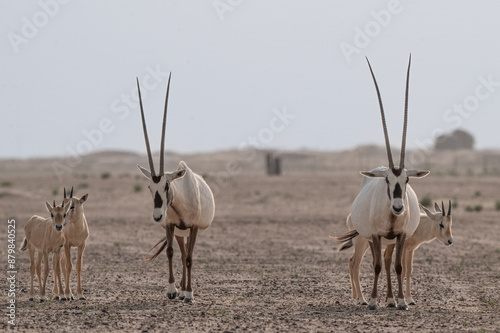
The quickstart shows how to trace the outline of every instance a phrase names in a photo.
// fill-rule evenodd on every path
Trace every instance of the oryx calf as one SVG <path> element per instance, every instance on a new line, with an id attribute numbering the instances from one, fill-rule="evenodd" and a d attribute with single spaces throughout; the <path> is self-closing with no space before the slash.
<path id="1" fill-rule="evenodd" d="M 73 186 L 72 188 L 69 197 L 66 197 L 66 191 L 64 188 L 64 203 L 69 206 L 68 218 L 65 222 L 64 231 L 65 240 L 64 247 L 64 252 L 61 259 L 61 265 L 64 276 L 65 286 L 64 296 L 60 300 L 73 300 L 74 298 L 70 287 L 71 273 L 73 266 L 71 256 L 71 248 L 76 247 L 77 249 L 76 269 L 77 277 L 77 297 L 82 300 L 85 299 L 81 285 L 81 273 L 83 262 L 83 255 L 86 247 L 86 243 L 89 236 L 89 230 L 84 211 L 83 204 L 88 200 L 88 194 L 83 195 L 81 198 L 73 197 Z"/>
<path id="2" fill-rule="evenodd" d="M 418 178 L 425 177 L 430 171 L 407 170 L 404 166 L 407 125 L 410 59 L 407 72 L 405 100 L 403 134 L 399 167 L 394 166 L 383 107 L 379 89 L 370 64 L 367 59 L 379 102 L 388 159 L 389 167 L 380 167 L 367 172 L 361 172 L 364 177 L 360 192 L 353 202 L 351 209 L 351 220 L 357 233 L 368 240 L 372 251 L 374 275 L 373 286 L 368 309 L 373 310 L 378 308 L 378 281 L 382 266 L 382 256 L 381 252 L 382 238 L 389 239 L 396 239 L 396 251 L 395 268 L 398 280 L 398 309 L 407 309 L 402 288 L 402 256 L 406 238 L 412 235 L 418 225 L 420 217 L 418 199 L 414 191 L 408 183 L 411 178 Z"/>
<path id="3" fill-rule="evenodd" d="M 443 202 L 441 210 L 435 202 L 435 213 L 423 206 L 421 206 L 425 213 L 420 213 L 420 221 L 418 226 L 413 235 L 406 240 L 405 247 L 402 260 L 403 266 L 404 277 L 406 277 L 406 288 L 405 297 L 410 305 L 415 305 L 416 303 L 411 295 L 411 276 L 413 269 L 413 258 L 414 252 L 421 244 L 430 242 L 437 238 L 446 246 L 453 244 L 451 205 L 450 201 L 447 215 L 445 214 Z M 363 305 L 367 304 L 362 293 L 360 283 L 360 265 L 365 253 L 369 247 L 369 242 L 365 238 L 356 236 L 345 242 L 339 247 L 339 252 L 354 246 L 354 252 L 349 261 L 349 268 L 353 297 L 358 304 Z M 395 246 L 394 242 L 387 241 L 382 247 L 386 249 L 384 253 L 385 268 L 387 277 L 387 304 L 390 308 L 395 306 L 390 275 L 390 267 L 392 259 L 392 254 Z M 346 223 L 349 229 L 353 230 L 353 226 L 349 216 Z"/>
<path id="4" fill-rule="evenodd" d="M 54 291 L 56 299 L 62 292 L 62 285 L 60 275 L 60 264 L 59 262 L 61 249 L 64 243 L 63 223 L 70 206 L 65 206 L 63 201 L 62 206 L 56 206 L 55 200 L 52 207 L 46 200 L 46 207 L 52 218 L 45 218 L 35 215 L 31 217 L 24 227 L 26 237 L 23 240 L 20 251 L 24 252 L 28 249 L 30 257 L 30 270 L 31 284 L 29 296 L 30 301 L 34 301 L 34 287 L 33 289 L 35 269 L 38 277 L 39 285 L 40 302 L 45 301 L 45 294 L 47 278 L 49 274 L 49 254 L 53 252 L 53 273 L 55 286 Z M 41 267 L 42 257 L 44 262 L 44 275 L 42 284 L 41 271 Z M 35 257 L 37 252 L 36 264 Z"/>
<path id="5" fill-rule="evenodd" d="M 154 246 L 164 242 L 159 249 L 150 259 L 155 259 L 165 248 L 169 265 L 169 286 L 166 294 L 170 300 L 177 297 L 187 303 L 191 303 L 194 299 L 191 281 L 191 275 L 193 260 L 193 251 L 198 231 L 206 229 L 210 226 L 214 217 L 215 209 L 214 197 L 210 188 L 201 176 L 192 171 L 185 162 L 181 161 L 177 170 L 173 172 L 164 172 L 164 146 L 167 110 L 170 81 L 169 75 L 162 127 L 162 133 L 160 149 L 160 173 L 155 173 L 146 126 L 138 79 L 137 83 L 142 122 L 150 170 L 137 165 L 144 176 L 150 180 L 149 187 L 154 202 L 153 219 L 166 229 L 166 236 Z M 183 274 L 180 284 L 181 290 L 180 295 L 175 285 L 172 262 L 173 254 L 173 239 L 174 235 L 179 246 L 183 265 Z M 187 243 L 183 238 L 187 236 Z"/>

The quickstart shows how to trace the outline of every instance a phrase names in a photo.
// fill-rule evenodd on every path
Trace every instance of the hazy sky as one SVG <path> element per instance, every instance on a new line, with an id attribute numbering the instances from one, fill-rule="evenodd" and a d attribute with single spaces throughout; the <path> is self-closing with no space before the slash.
<path id="1" fill-rule="evenodd" d="M 56 0 L 22 1 L 0 1 L 0 157 L 58 156 L 112 149 L 145 152 L 139 109 L 136 105 L 135 77 L 139 77 L 143 91 L 145 110 L 153 150 L 158 151 L 167 72 L 172 71 L 166 148 L 181 152 L 211 151 L 248 145 L 286 149 L 342 150 L 368 143 L 384 144 L 376 94 L 364 56 L 369 57 L 380 86 L 393 146 L 400 147 L 406 70 L 410 51 L 412 55 L 410 83 L 408 148 L 426 146 L 439 132 L 462 128 L 474 133 L 478 149 L 499 147 L 500 101 L 500 64 L 499 22 L 500 1 L 330 1 L 256 0 L 138 1 Z"/>

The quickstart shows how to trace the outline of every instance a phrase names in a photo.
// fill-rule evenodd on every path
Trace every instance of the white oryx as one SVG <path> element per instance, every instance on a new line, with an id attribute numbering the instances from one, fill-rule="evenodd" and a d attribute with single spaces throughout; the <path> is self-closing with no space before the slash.
<path id="1" fill-rule="evenodd" d="M 394 167 L 382 102 L 379 89 L 369 61 L 367 60 L 375 86 L 379 103 L 386 145 L 389 167 L 379 167 L 370 171 L 360 173 L 365 177 L 362 182 L 361 190 L 351 206 L 351 219 L 355 230 L 336 239 L 340 241 L 347 241 L 359 235 L 369 240 L 373 256 L 374 280 L 368 309 L 373 310 L 378 309 L 378 281 L 382 266 L 381 254 L 382 238 L 389 240 L 396 239 L 396 251 L 395 268 L 399 285 L 397 305 L 399 309 L 408 309 L 404 299 L 402 277 L 402 256 L 406 238 L 411 236 L 417 227 L 420 219 L 419 203 L 416 194 L 408 183 L 410 178 L 419 178 L 427 176 L 430 171 L 407 170 L 404 165 L 407 122 L 409 76 L 411 60 L 410 56 L 407 73 L 401 154 L 399 167 Z"/>
<path id="2" fill-rule="evenodd" d="M 447 215 L 445 214 L 444 205 L 442 202 L 442 209 L 435 203 L 435 213 L 421 205 L 425 213 L 420 213 L 420 221 L 418 226 L 413 235 L 406 240 L 403 257 L 403 273 L 406 280 L 406 286 L 405 297 L 410 305 L 416 304 L 411 294 L 411 276 L 413 269 L 413 256 L 415 251 L 421 244 L 430 242 L 437 238 L 444 246 L 450 246 L 453 242 L 452 228 L 451 201 L 450 201 Z M 349 268 L 353 297 L 358 305 L 367 305 L 366 301 L 363 296 L 360 284 L 360 264 L 369 246 L 368 240 L 362 237 L 354 237 L 354 238 L 342 244 L 337 251 L 342 251 L 354 246 L 354 252 L 349 261 Z M 395 307 L 390 276 L 390 267 L 395 243 L 387 244 L 384 254 L 384 263 L 387 279 L 387 305 L 390 307 Z M 350 231 L 354 228 L 349 214 L 346 223 Z"/>
<path id="3" fill-rule="evenodd" d="M 171 172 L 164 172 L 164 148 L 167 108 L 171 74 L 168 81 L 162 127 L 160 154 L 160 170 L 158 174 L 155 173 L 154 166 L 147 132 L 138 78 L 137 84 L 143 129 L 147 151 L 150 171 L 138 165 L 138 167 L 145 177 L 150 180 L 149 188 L 154 202 L 153 219 L 166 229 L 166 236 L 155 245 L 152 249 L 163 242 L 161 246 L 150 259 L 154 259 L 166 248 L 169 265 L 169 283 L 167 295 L 170 300 L 177 297 L 187 303 L 192 303 L 194 299 L 191 281 L 192 257 L 198 231 L 206 230 L 211 224 L 214 217 L 215 209 L 214 197 L 210 188 L 201 176 L 192 171 L 185 162 L 181 161 L 177 171 Z M 179 293 L 175 285 L 172 266 L 173 250 L 173 242 L 174 234 L 180 249 L 183 266 L 183 274 L 180 284 L 181 292 Z M 187 243 L 183 238 L 187 236 Z"/>

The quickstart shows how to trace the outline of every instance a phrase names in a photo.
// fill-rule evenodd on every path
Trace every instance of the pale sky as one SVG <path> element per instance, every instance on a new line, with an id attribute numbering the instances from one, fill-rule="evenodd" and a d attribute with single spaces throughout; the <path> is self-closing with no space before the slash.
<path id="1" fill-rule="evenodd" d="M 406 69 L 410 52 L 412 56 L 409 105 L 408 148 L 415 149 L 427 144 L 439 133 L 461 128 L 474 133 L 477 149 L 500 147 L 498 128 L 500 121 L 500 19 L 500 1 L 441 1 L 221 0 L 136 1 L 58 0 L 22 1 L 0 1 L 0 158 L 58 156 L 107 150 L 126 150 L 145 153 L 139 110 L 136 106 L 135 77 L 140 78 L 152 149 L 159 150 L 161 123 L 168 72 L 172 72 L 166 150 L 191 153 L 237 148 L 243 145 L 280 149 L 343 150 L 370 143 L 384 145 L 377 98 L 364 56 L 370 59 L 381 90 L 393 147 L 400 148 Z"/>

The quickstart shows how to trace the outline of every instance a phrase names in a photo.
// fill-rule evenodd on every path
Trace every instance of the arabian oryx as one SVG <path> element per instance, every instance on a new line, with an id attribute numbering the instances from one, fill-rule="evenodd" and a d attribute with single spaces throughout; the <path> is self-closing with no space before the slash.
<path id="1" fill-rule="evenodd" d="M 69 207 L 63 202 L 61 206 L 56 206 L 55 200 L 52 207 L 46 200 L 46 207 L 52 218 L 45 218 L 35 215 L 31 217 L 24 227 L 26 237 L 23 240 L 20 251 L 24 252 L 28 249 L 30 257 L 30 269 L 31 285 L 29 295 L 29 301 L 34 301 L 34 287 L 33 289 L 35 269 L 37 275 L 39 284 L 40 302 L 45 301 L 45 295 L 47 278 L 49 274 L 49 254 L 53 252 L 52 264 L 53 262 L 53 274 L 55 282 L 54 292 L 56 300 L 62 292 L 62 284 L 60 274 L 60 253 L 64 243 L 63 223 L 66 217 Z M 41 276 L 41 268 L 42 258 L 44 262 L 44 267 L 43 284 Z M 35 253 L 38 252 L 37 258 L 35 263 Z"/>
<path id="2" fill-rule="evenodd" d="M 65 221 L 64 232 L 65 237 L 64 252 L 61 258 L 61 265 L 65 283 L 65 294 L 60 300 L 73 300 L 74 298 L 70 286 L 70 277 L 73 266 L 71 256 L 71 249 L 75 247 L 77 248 L 76 266 L 77 280 L 77 297 L 81 300 L 85 300 L 85 299 L 81 285 L 81 273 L 83 262 L 83 255 L 86 247 L 86 243 L 89 236 L 89 230 L 83 207 L 84 202 L 86 202 L 88 198 L 88 193 L 79 198 L 73 196 L 73 186 L 68 198 L 64 187 L 64 203 L 70 207 L 68 214 L 68 219 Z"/>
<path id="3" fill-rule="evenodd" d="M 139 169 L 150 182 L 149 187 L 154 202 L 153 219 L 166 229 L 166 236 L 156 244 L 153 248 L 163 242 L 159 249 L 150 259 L 156 258 L 165 248 L 169 265 L 169 283 L 167 295 L 170 300 L 177 297 L 187 303 L 192 303 L 194 299 L 191 281 L 191 273 L 193 261 L 193 252 L 198 232 L 207 229 L 211 224 L 214 217 L 215 207 L 213 193 L 202 177 L 191 170 L 184 161 L 179 162 L 178 170 L 171 172 L 164 172 L 164 149 L 165 133 L 170 80 L 170 75 L 168 80 L 162 127 L 160 151 L 160 173 L 155 172 L 147 131 L 138 78 L 137 85 L 143 129 L 150 170 L 144 168 L 138 165 Z M 183 265 L 183 273 L 180 285 L 180 294 L 175 285 L 172 263 L 173 253 L 173 242 L 174 234 L 179 246 Z M 187 236 L 187 243 L 183 238 Z"/>
<path id="4" fill-rule="evenodd" d="M 398 294 L 398 309 L 408 309 L 404 299 L 402 275 L 402 256 L 406 238 L 411 236 L 417 228 L 420 218 L 419 204 L 416 194 L 408 183 L 410 178 L 422 178 L 429 174 L 429 171 L 405 170 L 405 149 L 407 125 L 409 78 L 411 59 L 410 55 L 407 73 L 401 154 L 399 167 L 394 166 L 383 107 L 379 89 L 369 61 L 367 60 L 377 93 L 381 115 L 389 167 L 379 167 L 367 172 L 360 172 L 364 177 L 360 192 L 354 201 L 351 208 L 351 218 L 354 230 L 343 236 L 336 238 L 340 241 L 346 241 L 359 235 L 369 240 L 370 247 L 373 255 L 374 281 L 368 308 L 373 311 L 378 308 L 378 294 L 377 285 L 382 266 L 382 258 L 381 249 L 382 237 L 385 241 L 396 239 L 396 252 L 395 267 L 399 287 Z"/>

